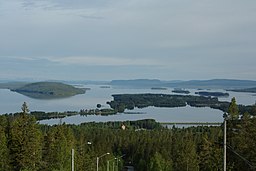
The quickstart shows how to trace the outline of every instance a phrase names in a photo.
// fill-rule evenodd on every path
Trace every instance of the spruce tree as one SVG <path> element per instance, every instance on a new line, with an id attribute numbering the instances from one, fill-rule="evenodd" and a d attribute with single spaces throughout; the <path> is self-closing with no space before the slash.
<path id="1" fill-rule="evenodd" d="M 0 160 L 0 170 L 5 170 L 5 171 L 9 170 L 9 161 L 8 159 L 9 155 L 7 145 L 7 140 L 5 132 L 4 127 L 0 125 L 0 157 L 1 155 Z M 1 122 L 1 118 L 0 120 Z"/>
<path id="2" fill-rule="evenodd" d="M 41 140 L 41 132 L 38 127 L 38 125 L 35 118 L 27 113 L 28 112 L 28 108 L 25 102 L 22 107 L 22 112 L 13 119 L 10 124 L 9 140 L 10 160 L 13 170 L 31 170 L 35 171 L 39 169 L 41 165 L 41 147 L 42 149 Z"/>
<path id="3" fill-rule="evenodd" d="M 237 120 L 239 117 L 239 109 L 236 103 L 236 101 L 235 97 L 233 97 L 229 106 L 228 111 L 228 116 L 229 118 L 227 119 L 234 121 L 232 120 Z"/>

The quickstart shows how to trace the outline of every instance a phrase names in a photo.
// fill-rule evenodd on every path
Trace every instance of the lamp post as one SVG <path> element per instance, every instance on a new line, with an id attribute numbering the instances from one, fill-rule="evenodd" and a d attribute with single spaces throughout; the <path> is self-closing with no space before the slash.
<path id="1" fill-rule="evenodd" d="M 107 152 L 109 153 L 106 153 L 96 158 L 97 160 L 97 171 L 98 171 L 99 167 L 98 168 L 99 162 L 99 160 L 100 158 L 106 156 L 104 155 L 109 155 L 111 153 Z"/>

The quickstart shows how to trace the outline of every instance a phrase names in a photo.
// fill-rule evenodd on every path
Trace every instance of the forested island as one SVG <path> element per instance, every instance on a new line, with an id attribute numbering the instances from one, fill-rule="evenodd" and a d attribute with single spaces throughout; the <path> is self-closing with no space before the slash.
<path id="1" fill-rule="evenodd" d="M 229 93 L 217 92 L 212 92 L 202 91 L 198 91 L 200 92 L 195 92 L 195 94 L 199 94 L 201 96 L 205 96 L 220 97 L 228 97 L 229 95 Z"/>
<path id="2" fill-rule="evenodd" d="M 112 95 L 114 99 L 114 100 L 107 102 L 113 109 L 121 113 L 126 109 L 132 110 L 136 107 L 138 108 L 142 108 L 151 106 L 158 107 L 183 107 L 187 105 L 189 105 L 193 107 L 209 107 L 214 109 L 218 109 L 224 112 L 227 112 L 229 104 L 229 102 L 227 102 L 219 101 L 217 97 L 199 96 L 185 95 L 181 95 L 159 94 L 152 94 L 149 93 L 145 94 L 118 94 Z M 239 108 L 242 113 L 246 112 L 253 113 L 255 113 L 251 111 L 253 111 L 255 107 L 254 105 L 247 105 L 249 106 L 242 105 L 238 105 Z"/>
<path id="3" fill-rule="evenodd" d="M 227 91 L 241 92 L 252 93 L 256 93 L 256 87 L 254 87 L 252 88 L 237 89 L 231 89 Z"/>
<path id="4" fill-rule="evenodd" d="M 189 94 L 190 92 L 191 91 L 180 89 L 175 89 L 171 91 L 175 93 L 185 94 Z"/>
<path id="5" fill-rule="evenodd" d="M 118 114 L 116 113 L 118 112 L 113 109 L 105 108 L 101 109 L 95 108 L 97 109 L 82 109 L 79 111 L 73 111 L 57 112 L 53 112 L 35 111 L 31 111 L 30 114 L 34 116 L 36 119 L 37 120 L 42 120 L 51 119 L 62 118 L 70 116 L 79 115 L 83 116 L 92 115 L 111 115 Z M 17 113 L 14 113 L 14 115 L 17 115 Z"/>
<path id="6" fill-rule="evenodd" d="M 79 94 L 83 94 L 85 93 L 85 89 L 80 88 L 76 88 L 70 85 L 64 84 L 65 83 L 53 82 L 36 82 L 38 83 L 33 83 L 27 84 L 21 87 L 15 89 L 11 89 L 11 91 L 17 92 L 26 96 L 33 98 L 42 99 L 46 99 L 63 98 L 73 96 Z"/>
<path id="7" fill-rule="evenodd" d="M 28 106 L 24 102 L 21 112 L 15 115 L 0 115 L 0 170 L 7 171 L 71 171 L 72 150 L 74 153 L 74 165 L 76 171 L 95 171 L 97 157 L 105 155 L 100 159 L 99 166 L 99 171 L 114 170 L 123 170 L 126 166 L 132 168 L 137 171 L 182 171 L 184 170 L 199 171 L 223 170 L 223 126 L 201 126 L 185 128 L 175 128 L 169 129 L 151 119 L 135 121 L 115 122 L 98 123 L 94 122 L 75 125 L 60 124 L 51 126 L 38 124 L 34 116 L 29 113 Z M 251 116 L 256 114 L 256 113 L 241 113 L 234 99 L 228 104 L 227 123 L 227 170 L 242 171 L 246 171 L 255 170 L 256 162 L 256 118 Z M 242 115 L 241 119 L 238 115 Z"/>

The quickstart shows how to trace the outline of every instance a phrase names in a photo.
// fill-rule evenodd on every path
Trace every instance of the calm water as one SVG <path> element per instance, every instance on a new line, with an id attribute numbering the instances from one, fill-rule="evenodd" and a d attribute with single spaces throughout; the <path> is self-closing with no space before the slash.
<path id="1" fill-rule="evenodd" d="M 109 107 L 105 102 L 112 100 L 112 94 L 135 93 L 156 93 L 173 94 L 172 89 L 162 90 L 141 89 L 113 88 L 102 88 L 98 85 L 87 85 L 83 87 L 92 88 L 84 94 L 74 96 L 69 98 L 50 100 L 43 100 L 33 99 L 11 91 L 3 89 L 0 89 L 0 113 L 12 113 L 21 111 L 21 106 L 23 102 L 27 102 L 31 111 L 43 111 L 50 112 L 57 111 L 61 112 L 66 111 L 78 111 L 81 109 L 90 109 L 95 108 L 98 103 L 102 104 L 102 107 L 108 108 Z M 223 120 L 222 116 L 223 112 L 221 111 L 208 108 L 197 108 L 186 106 L 187 107 L 173 108 L 159 108 L 151 107 L 140 109 L 134 109 L 133 112 L 142 112 L 146 114 L 121 114 L 110 116 L 74 116 L 65 118 L 61 121 L 68 123 L 73 123 L 78 124 L 84 122 L 89 122 L 94 121 L 98 122 L 113 121 L 121 121 L 130 120 L 147 119 L 149 118 L 154 119 L 160 122 L 220 122 Z M 218 99 L 224 101 L 230 101 L 232 97 L 236 97 L 238 104 L 250 105 L 255 103 L 256 99 L 255 94 L 251 93 L 247 93 L 227 92 L 231 95 L 228 97 Z M 56 124 L 60 121 L 52 118 L 51 120 L 42 121 L 41 123 Z M 190 91 L 193 96 L 196 91 L 192 89 L 188 91 Z M 206 90 L 209 91 L 218 91 L 225 92 L 224 90 Z"/>
<path id="2" fill-rule="evenodd" d="M 144 114 L 128 114 L 120 113 L 116 115 L 106 116 L 99 116 L 93 115 L 83 116 L 75 115 L 77 116 L 67 117 L 63 119 L 62 118 L 62 122 L 79 124 L 85 122 L 91 122 L 96 121 L 96 122 L 119 121 L 133 120 L 148 119 L 154 119 L 159 122 L 222 122 L 223 120 L 222 116 L 223 112 L 218 110 L 214 110 L 209 108 L 196 108 L 188 106 L 185 107 L 175 108 L 163 108 L 149 107 L 141 109 L 137 109 L 133 110 L 133 111 L 146 113 Z M 52 119 L 50 120 L 45 120 L 40 122 L 40 123 L 53 125 L 51 124 L 58 124 L 60 120 L 58 119 Z"/>

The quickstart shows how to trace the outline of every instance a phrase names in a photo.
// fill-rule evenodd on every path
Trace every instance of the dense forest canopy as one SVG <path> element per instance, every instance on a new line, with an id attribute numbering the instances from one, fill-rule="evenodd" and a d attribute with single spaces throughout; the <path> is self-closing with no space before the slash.
<path id="1" fill-rule="evenodd" d="M 67 171 L 71 170 L 71 149 L 75 149 L 75 171 L 83 170 L 94 171 L 96 168 L 96 157 L 106 153 L 111 153 L 100 159 L 99 166 L 99 171 L 106 171 L 108 166 L 110 170 L 121 170 L 124 165 L 133 166 L 136 170 L 145 171 L 157 171 L 161 170 L 165 171 L 195 170 L 201 170 L 205 171 L 216 170 L 223 170 L 223 130 L 222 126 L 203 126 L 184 128 L 175 128 L 169 129 L 152 120 L 98 123 L 95 122 L 78 125 L 69 125 L 63 124 L 50 126 L 48 125 L 39 125 L 33 115 L 30 114 L 27 104 L 25 102 L 22 106 L 22 112 L 15 115 L 0 115 L 0 153 L 1 157 L 0 162 L 0 170 L 9 171 Z M 256 118 L 251 116 L 248 112 L 242 114 L 237 107 L 235 99 L 233 99 L 228 108 L 228 122 L 227 145 L 228 143 L 227 164 L 228 170 L 243 171 L 255 170 L 256 162 Z M 111 161 L 111 165 L 107 165 L 107 161 Z M 236 117 L 241 114 L 243 117 Z"/>

